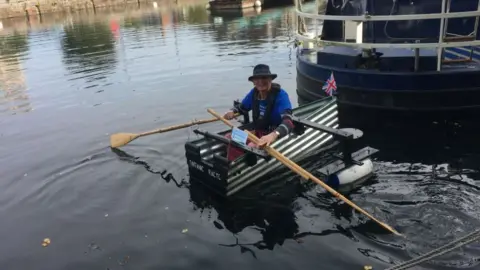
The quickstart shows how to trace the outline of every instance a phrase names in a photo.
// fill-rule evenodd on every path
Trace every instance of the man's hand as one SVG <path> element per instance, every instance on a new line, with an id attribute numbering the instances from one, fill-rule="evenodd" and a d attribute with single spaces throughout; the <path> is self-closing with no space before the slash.
<path id="1" fill-rule="evenodd" d="M 231 111 L 228 112 L 224 114 L 226 115 L 222 116 L 227 120 L 231 120 L 231 119 L 235 118 L 235 113 Z"/>
<path id="2" fill-rule="evenodd" d="M 278 137 L 277 133 L 276 132 L 272 132 L 260 138 L 258 143 L 257 146 L 262 148 L 266 146 L 268 146 L 274 142 Z"/>

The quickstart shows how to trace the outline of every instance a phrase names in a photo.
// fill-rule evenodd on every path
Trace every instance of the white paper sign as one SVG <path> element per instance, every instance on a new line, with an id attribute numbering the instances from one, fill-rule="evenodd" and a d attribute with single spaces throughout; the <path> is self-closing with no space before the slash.
<path id="1" fill-rule="evenodd" d="M 248 133 L 247 133 L 244 131 L 237 128 L 233 128 L 232 133 L 232 140 L 241 144 L 246 145 L 246 144 L 248 137 Z"/>

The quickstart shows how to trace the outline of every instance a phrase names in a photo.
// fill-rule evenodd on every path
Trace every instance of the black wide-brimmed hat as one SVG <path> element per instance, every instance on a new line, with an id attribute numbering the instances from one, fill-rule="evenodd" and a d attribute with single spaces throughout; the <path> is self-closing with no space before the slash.
<path id="1" fill-rule="evenodd" d="M 277 76 L 277 74 L 274 74 L 270 72 L 270 69 L 268 65 L 263 64 L 259 64 L 255 66 L 253 70 L 253 75 L 248 78 L 249 81 L 251 81 L 256 77 L 271 77 L 273 81 Z"/>

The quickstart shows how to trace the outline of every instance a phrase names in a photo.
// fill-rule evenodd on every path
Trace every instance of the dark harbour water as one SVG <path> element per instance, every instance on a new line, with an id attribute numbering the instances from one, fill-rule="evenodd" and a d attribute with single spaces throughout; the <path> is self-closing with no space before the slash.
<path id="1" fill-rule="evenodd" d="M 76 15 L 51 15 L 25 23 L 22 19 L 4 20 L 0 36 L 0 237 L 0 269 L 194 269 L 363 269 L 364 264 L 383 269 L 426 252 L 474 230 L 480 225 L 479 150 L 478 133 L 453 124 L 440 123 L 425 130 L 403 128 L 365 131 L 365 140 L 381 150 L 375 163 L 377 176 L 364 186 L 348 195 L 352 201 L 407 236 L 404 240 L 387 233 L 350 207 L 325 193 L 321 187 L 300 184 L 295 174 L 259 191 L 254 188 L 237 201 L 221 201 L 188 177 L 183 144 L 196 136 L 188 129 L 141 138 L 118 151 L 109 149 L 109 135 L 118 132 L 141 132 L 197 119 L 210 118 L 207 107 L 222 113 L 251 87 L 247 79 L 255 63 L 267 63 L 279 76 L 278 81 L 289 93 L 293 103 L 298 104 L 295 89 L 295 61 L 291 28 L 293 9 L 289 7 L 242 15 L 210 15 L 200 5 L 154 9 L 150 7 Z M 480 269 L 480 245 L 477 241 L 414 269 Z M 215 131 L 224 127 L 221 123 L 201 126 Z M 42 240 L 47 237 L 51 239 L 49 247 L 41 247 Z"/>

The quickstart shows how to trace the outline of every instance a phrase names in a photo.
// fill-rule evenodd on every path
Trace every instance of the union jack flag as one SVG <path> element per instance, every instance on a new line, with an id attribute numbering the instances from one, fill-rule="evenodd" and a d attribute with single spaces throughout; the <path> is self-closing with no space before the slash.
<path id="1" fill-rule="evenodd" d="M 322 88 L 325 91 L 327 95 L 332 96 L 334 91 L 335 93 L 337 89 L 335 78 L 334 80 L 334 77 L 333 72 L 332 72 L 329 78 L 325 83 Z"/>

